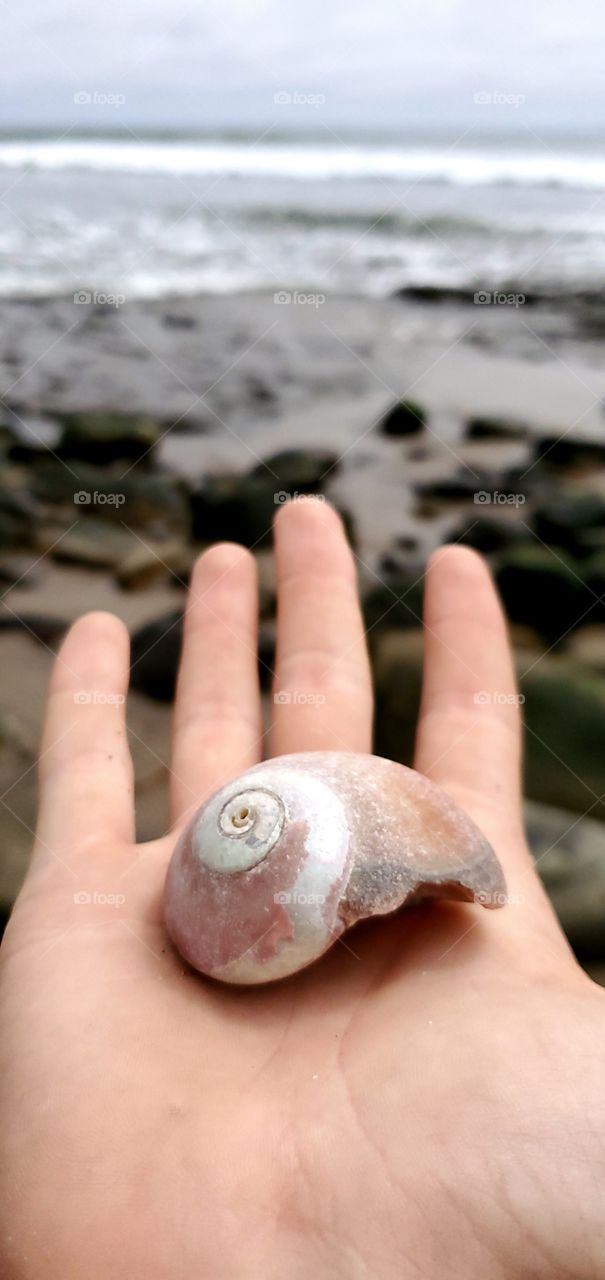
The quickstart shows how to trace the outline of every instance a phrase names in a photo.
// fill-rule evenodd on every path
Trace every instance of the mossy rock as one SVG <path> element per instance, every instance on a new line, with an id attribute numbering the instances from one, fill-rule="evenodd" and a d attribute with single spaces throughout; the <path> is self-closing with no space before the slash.
<path id="1" fill-rule="evenodd" d="M 139 527 L 166 526 L 169 531 L 185 531 L 188 527 L 188 507 L 186 491 L 179 479 L 165 472 L 154 472 L 136 467 L 125 474 L 122 466 L 100 467 L 80 461 L 71 462 L 69 470 L 59 461 L 50 457 L 39 463 L 32 479 L 32 492 L 41 502 L 56 505 L 70 504 L 76 508 L 78 516 L 111 519 Z"/>
<path id="2" fill-rule="evenodd" d="M 96 569 L 115 568 L 126 558 L 137 545 L 136 537 L 123 527 L 92 517 L 85 520 L 79 520 L 74 527 L 66 531 L 55 524 L 41 525 L 37 531 L 37 544 L 41 552 L 49 554 L 55 559 Z"/>
<path id="3" fill-rule="evenodd" d="M 260 547 L 270 544 L 272 522 L 279 505 L 275 497 L 279 491 L 275 478 L 265 471 L 264 475 L 238 475 L 224 473 L 206 477 L 190 496 L 191 508 L 191 528 L 193 539 L 199 542 L 235 541 L 249 547 Z"/>
<path id="4" fill-rule="evenodd" d="M 170 702 L 174 697 L 182 644 L 183 624 L 182 609 L 166 613 L 136 629 L 131 638 L 131 687 L 160 702 Z"/>
<path id="5" fill-rule="evenodd" d="M 588 815 L 579 819 L 567 810 L 528 801 L 525 806 L 525 824 L 530 847 L 536 859 L 536 865 L 563 928 L 577 955 L 583 959 L 605 959 L 605 824 Z"/>
<path id="6" fill-rule="evenodd" d="M 582 815 L 590 808 L 592 817 L 605 820 L 605 758 L 605 677 L 583 671 L 577 663 L 567 659 L 517 654 L 521 690 L 524 696 L 525 739 L 524 790 L 527 797 L 544 804 L 557 804 Z M 421 629 L 406 631 L 387 629 L 370 635 L 376 699 L 375 748 L 378 753 L 409 765 L 412 760 L 422 681 L 423 643 Z"/>
<path id="7" fill-rule="evenodd" d="M 590 809 L 593 818 L 605 818 L 605 774 L 605 678 L 594 672 L 585 672 L 573 660 L 545 658 L 536 662 L 526 675 L 521 674 L 521 688 L 524 695 L 525 743 L 525 791 L 531 797 L 545 803 L 555 803 L 580 813 Z"/>
<path id="8" fill-rule="evenodd" d="M 33 531 L 38 514 L 36 507 L 27 493 L 13 489 L 3 488 L 0 492 L 0 548 L 8 548 L 28 546 L 33 545 Z"/>
<path id="9" fill-rule="evenodd" d="M 61 415 L 62 435 L 56 451 L 59 457 L 69 459 L 80 459 L 96 463 L 106 463 L 121 459 L 140 461 L 147 456 L 162 432 L 162 423 L 148 417 L 106 412 L 81 412 Z"/>
<path id="10" fill-rule="evenodd" d="M 273 483 L 273 492 L 282 491 L 291 496 L 295 494 L 311 494 L 321 491 L 325 482 L 334 475 L 339 463 L 339 455 L 331 450 L 296 448 L 281 451 L 268 456 L 256 465 L 250 472 L 250 477 L 264 479 L 269 478 Z"/>
<path id="11" fill-rule="evenodd" d="M 556 641 L 579 623 L 594 599 L 573 559 L 536 544 L 528 543 L 503 553 L 497 564 L 496 577 L 501 596 L 510 620 L 528 625 L 550 641 Z"/>
<path id="12" fill-rule="evenodd" d="M 583 564 L 583 572 L 588 589 L 592 592 L 594 602 L 588 620 L 593 623 L 603 622 L 605 618 L 605 551 L 599 551 L 589 556 Z"/>
<path id="13" fill-rule="evenodd" d="M 527 543 L 527 532 L 518 521 L 502 516 L 495 515 L 492 519 L 487 516 L 478 518 L 469 526 L 468 518 L 454 528 L 446 540 L 470 547 L 484 554 L 488 555 Z"/>
<path id="14" fill-rule="evenodd" d="M 412 765 L 417 722 L 420 704 L 423 658 L 423 637 L 421 628 L 405 631 L 389 629 L 369 634 L 374 679 L 375 703 L 374 741 L 376 753 L 408 765 Z"/>
<path id="15" fill-rule="evenodd" d="M 532 523 L 536 534 L 545 542 L 565 549 L 576 555 L 581 555 L 590 550 L 591 540 L 589 535 L 600 532 L 605 526 L 605 497 L 599 493 L 585 492 L 587 493 L 551 493 L 535 507 Z"/>
<path id="16" fill-rule="evenodd" d="M 319 462 L 316 455 L 315 468 L 310 465 L 305 473 L 298 469 L 296 485 L 294 481 L 296 462 L 283 463 L 279 482 L 273 474 L 264 467 L 256 467 L 248 474 L 222 473 L 206 477 L 190 495 L 192 537 L 199 542 L 232 540 L 254 549 L 270 547 L 273 521 L 277 511 L 298 493 L 303 499 L 316 491 Z M 340 511 L 349 541 L 355 540 L 353 523 L 347 511 Z M 282 488 L 286 474 L 293 489 Z"/>

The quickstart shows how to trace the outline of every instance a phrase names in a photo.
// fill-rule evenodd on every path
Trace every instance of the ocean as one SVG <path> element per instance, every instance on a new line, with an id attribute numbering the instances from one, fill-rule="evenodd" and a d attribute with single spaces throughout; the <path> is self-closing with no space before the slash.
<path id="1" fill-rule="evenodd" d="M 0 135 L 0 295 L 5 297 L 68 296 L 82 290 L 124 299 L 290 288 L 381 297 L 405 288 L 469 290 L 504 289 L 528 294 L 599 289 L 605 266 L 605 153 L 601 139 L 540 137 L 528 131 L 509 137 L 485 134 L 344 138 L 324 128 L 320 137 L 294 137 L 275 134 L 204 136 L 138 134 L 123 125 L 118 132 L 101 135 Z"/>

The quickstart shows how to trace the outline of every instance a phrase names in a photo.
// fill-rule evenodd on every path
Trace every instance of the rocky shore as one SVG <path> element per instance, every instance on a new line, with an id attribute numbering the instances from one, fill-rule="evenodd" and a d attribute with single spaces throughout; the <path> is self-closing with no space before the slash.
<path id="1" fill-rule="evenodd" d="M 5 860 L 0 889 L 5 912 L 23 875 L 35 813 L 34 764 L 42 699 L 52 653 L 69 621 L 89 607 L 111 608 L 129 625 L 133 643 L 130 717 L 138 786 L 138 822 L 142 839 L 159 834 L 164 823 L 169 710 L 180 641 L 180 618 L 190 567 L 201 548 L 218 539 L 233 538 L 254 549 L 260 568 L 262 672 L 271 666 L 275 615 L 270 530 L 275 507 L 299 494 L 322 493 L 342 511 L 357 558 L 377 693 L 376 751 L 410 762 L 421 669 L 422 573 L 427 554 L 445 538 L 470 544 L 489 555 L 511 622 L 527 725 L 525 776 L 528 830 L 543 875 L 574 946 L 587 963 L 605 961 L 605 422 L 602 405 L 605 379 L 597 357 L 602 315 L 538 301 L 528 310 L 474 305 L 460 298 L 396 298 L 379 303 L 353 298 L 279 302 L 270 294 L 98 307 L 59 300 L 0 303 L 0 445 L 3 461 L 0 489 L 0 658 L 5 676 L 0 723 L 1 825 Z"/>

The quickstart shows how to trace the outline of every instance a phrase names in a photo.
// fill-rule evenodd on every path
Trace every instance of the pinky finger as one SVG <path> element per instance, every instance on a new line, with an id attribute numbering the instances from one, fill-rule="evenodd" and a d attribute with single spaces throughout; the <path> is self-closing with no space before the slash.
<path id="1" fill-rule="evenodd" d="M 51 677 L 41 747 L 39 771 L 40 799 L 38 830 L 39 838 L 38 857 L 57 850 L 61 856 L 83 845 L 128 842 L 134 839 L 134 816 L 132 764 L 126 736 L 125 705 L 129 673 L 129 638 L 125 626 L 113 615 L 99 612 L 82 616 L 70 630 L 57 657 Z"/>

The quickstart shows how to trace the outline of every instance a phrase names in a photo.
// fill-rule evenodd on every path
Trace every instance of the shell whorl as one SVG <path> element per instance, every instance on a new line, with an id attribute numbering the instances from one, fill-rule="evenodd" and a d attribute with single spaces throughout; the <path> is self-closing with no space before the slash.
<path id="1" fill-rule="evenodd" d="M 276 793 L 259 787 L 251 787 L 237 792 L 226 800 L 215 816 L 214 811 L 216 805 L 209 808 L 210 821 L 204 833 L 205 839 L 200 839 L 199 823 L 192 831 L 193 853 L 208 869 L 225 874 L 231 874 L 252 869 L 267 856 L 281 835 L 285 819 L 284 804 Z"/>
<path id="2" fill-rule="evenodd" d="M 215 793 L 197 812 L 176 846 L 167 874 L 164 903 L 166 925 L 174 943 L 194 968 L 226 982 L 251 984 L 270 981 L 300 970 L 325 952 L 345 929 L 364 917 L 394 911 L 421 896 L 451 897 L 498 907 L 504 899 L 505 883 L 496 855 L 474 823 L 445 793 L 417 772 L 378 757 L 336 752 L 315 752 L 279 757 L 256 766 Z"/>

